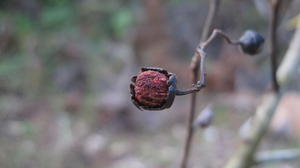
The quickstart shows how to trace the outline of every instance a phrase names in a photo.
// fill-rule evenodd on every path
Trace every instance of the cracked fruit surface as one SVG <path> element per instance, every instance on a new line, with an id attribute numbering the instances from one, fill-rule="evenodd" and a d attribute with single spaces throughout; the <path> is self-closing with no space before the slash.
<path id="1" fill-rule="evenodd" d="M 147 106 L 154 107 L 163 105 L 166 101 L 168 96 L 168 84 L 167 86 L 168 77 L 164 74 L 157 71 L 148 70 L 148 71 L 141 72 L 137 77 L 134 90 L 135 90 L 135 99 L 141 104 L 145 106 Z"/>

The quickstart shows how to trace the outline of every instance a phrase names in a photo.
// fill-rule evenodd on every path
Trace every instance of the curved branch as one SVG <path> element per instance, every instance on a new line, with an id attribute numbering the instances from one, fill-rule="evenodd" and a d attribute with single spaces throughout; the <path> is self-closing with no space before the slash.
<path id="1" fill-rule="evenodd" d="M 254 155 L 262 138 L 266 131 L 269 125 L 274 114 L 279 101 L 281 97 L 281 94 L 275 93 L 262 103 L 262 106 L 259 106 L 256 113 L 256 118 L 254 119 L 254 123 L 252 128 L 250 132 L 249 138 L 246 143 L 243 143 L 230 160 L 226 166 L 226 168 L 247 168 L 251 166 L 254 162 Z M 277 74 L 281 82 L 289 81 L 291 77 L 292 77 L 296 70 L 297 63 L 300 59 L 299 49 L 300 33 L 300 22 L 299 22 L 297 31 L 295 33 L 294 37 L 286 54 L 283 63 L 279 66 L 280 72 L 279 70 Z"/>
<path id="2" fill-rule="evenodd" d="M 198 92 L 203 88 L 205 87 L 206 83 L 206 76 L 205 61 L 206 55 L 207 55 L 205 51 L 208 46 L 213 40 L 219 36 L 223 38 L 228 44 L 235 45 L 240 45 L 241 43 L 237 40 L 232 40 L 227 34 L 222 31 L 218 29 L 214 29 L 212 33 L 207 40 L 202 43 L 199 44 L 196 49 L 195 56 L 199 57 L 200 59 L 197 64 L 197 60 L 199 59 L 193 59 L 192 62 L 192 67 L 197 66 L 197 70 L 199 66 L 200 68 L 200 80 L 196 82 L 192 88 L 185 90 L 176 90 L 176 95 L 180 96 Z"/>
<path id="3" fill-rule="evenodd" d="M 187 134 L 185 139 L 184 150 L 184 151 L 180 165 L 181 168 L 186 168 L 188 162 L 190 151 L 192 145 L 192 141 L 194 133 L 194 129 L 193 124 L 195 116 L 196 96 L 196 92 L 193 92 L 191 96 L 191 107 L 190 109 L 188 122 L 187 129 Z M 213 22 L 216 17 L 218 11 L 220 0 L 211 0 L 209 12 L 209 15 L 207 16 L 203 32 L 201 41 L 207 40 L 206 39 L 212 26 Z M 201 74 L 203 83 L 205 83 L 205 72 L 204 65 L 204 61 L 200 61 L 203 62 L 199 64 L 200 58 L 198 57 L 202 57 L 199 54 L 195 53 L 192 59 L 191 63 L 192 79 L 192 83 L 196 83 L 198 79 L 198 74 L 199 67 L 202 63 L 202 67 Z"/>

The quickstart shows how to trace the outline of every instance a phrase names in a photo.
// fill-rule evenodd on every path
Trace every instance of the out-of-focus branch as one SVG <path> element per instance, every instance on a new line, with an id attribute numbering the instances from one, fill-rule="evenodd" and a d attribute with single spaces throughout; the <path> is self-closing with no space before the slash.
<path id="1" fill-rule="evenodd" d="M 192 141 L 194 133 L 194 129 L 193 125 L 195 116 L 196 98 L 196 94 L 194 91 L 191 96 L 191 102 L 188 123 L 187 129 L 187 133 L 185 141 L 184 150 L 183 156 L 180 165 L 181 168 L 186 168 L 187 166 L 188 161 L 192 144 Z M 209 36 L 209 32 L 212 26 L 214 20 L 216 16 L 219 9 L 219 4 L 220 0 L 210 0 L 210 7 L 208 15 L 205 22 L 204 28 L 202 34 L 201 41 L 204 41 Z M 192 79 L 192 83 L 196 83 L 198 81 L 199 69 L 200 64 L 199 63 L 200 59 L 200 55 L 196 53 L 195 53 L 192 59 L 191 67 Z"/>
<path id="2" fill-rule="evenodd" d="M 270 45 L 270 49 L 271 67 L 271 72 L 272 82 L 272 86 L 275 92 L 279 92 L 280 87 L 279 86 L 277 79 L 276 73 L 278 65 L 277 55 L 278 51 L 277 46 L 278 48 L 277 41 L 277 31 L 279 19 L 279 11 L 281 3 L 281 0 L 271 0 L 271 17 L 270 21 L 271 21 L 269 28 L 270 26 L 269 34 L 270 32 L 270 40 L 269 38 Z"/>
<path id="3" fill-rule="evenodd" d="M 260 142 L 263 136 L 267 130 L 277 106 L 279 101 L 281 97 L 281 94 L 271 93 L 273 94 L 266 95 L 263 100 L 261 105 L 257 108 L 256 115 L 253 121 L 253 125 L 249 133 L 250 134 L 247 139 L 239 148 L 234 155 L 229 161 L 227 165 L 224 167 L 229 168 L 250 168 L 253 163 L 253 157 Z"/>
<path id="4" fill-rule="evenodd" d="M 296 31 L 291 43 L 289 47 L 285 57 L 284 57 L 280 67 L 278 68 L 277 77 L 280 84 L 282 85 L 286 84 L 296 73 L 298 67 L 299 69 L 300 59 L 300 19 L 298 22 L 298 30 Z"/>
<path id="5" fill-rule="evenodd" d="M 300 159 L 300 149 L 287 149 L 283 150 L 267 151 L 258 153 L 256 157 L 255 158 L 254 164 L 263 164 L 276 162 L 291 161 L 295 160 Z"/>
<path id="6" fill-rule="evenodd" d="M 226 166 L 226 168 L 247 168 L 254 164 L 254 155 L 260 142 L 268 127 L 270 123 L 279 101 L 282 95 L 274 93 L 266 96 L 261 105 L 257 108 L 256 115 L 253 121 L 253 126 L 249 133 L 249 137 L 239 148 L 233 156 L 229 161 Z M 297 31 L 296 31 L 293 39 L 288 50 L 286 55 L 285 55 L 283 63 L 279 67 L 280 71 L 277 74 L 279 78 L 281 83 L 284 84 L 286 80 L 288 82 L 296 70 L 297 60 L 299 63 L 300 57 L 299 47 L 300 43 L 300 22 L 299 22 Z"/>
<path id="7" fill-rule="evenodd" d="M 210 33 L 210 32 L 212 29 L 213 22 L 215 19 L 213 18 L 216 18 L 217 12 L 219 10 L 220 0 L 210 0 L 209 12 L 207 18 L 205 22 L 204 27 L 202 32 L 201 41 L 205 41 L 208 37 Z"/>

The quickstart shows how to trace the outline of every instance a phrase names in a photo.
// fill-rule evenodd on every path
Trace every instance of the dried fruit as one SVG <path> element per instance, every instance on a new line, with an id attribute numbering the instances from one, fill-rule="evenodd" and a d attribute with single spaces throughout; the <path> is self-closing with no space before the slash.
<path id="1" fill-rule="evenodd" d="M 155 110 L 161 110 L 170 107 L 174 101 L 176 88 L 176 78 L 174 74 L 170 73 L 163 69 L 155 67 L 145 67 L 147 68 L 142 68 L 140 73 L 136 76 L 132 77 L 132 84 L 130 85 L 130 89 L 132 96 L 131 98 L 133 103 L 140 109 Z"/>

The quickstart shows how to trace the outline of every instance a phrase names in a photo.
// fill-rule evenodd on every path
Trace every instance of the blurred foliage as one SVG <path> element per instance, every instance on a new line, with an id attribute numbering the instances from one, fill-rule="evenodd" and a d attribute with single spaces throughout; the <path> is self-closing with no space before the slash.
<path id="1" fill-rule="evenodd" d="M 86 36 L 95 44 L 110 38 L 121 39 L 127 34 L 133 22 L 133 14 L 131 8 L 130 2 L 120 1 L 82 1 L 60 0 L 47 0 L 37 1 L 33 0 L 26 2 L 19 0 L 13 1 L 1 1 L 0 6 L 1 10 L 0 15 L 0 35 L 5 37 L 1 38 L 0 51 L 0 78 L 6 81 L 5 87 L 9 90 L 13 90 L 24 86 L 26 76 L 30 76 L 32 71 L 28 67 L 32 66 L 33 58 L 37 64 L 41 64 L 40 72 L 43 79 L 35 82 L 43 82 L 35 85 L 43 85 L 43 88 L 51 88 L 52 81 L 59 64 L 63 63 L 57 54 L 69 43 L 74 43 L 73 37 L 76 36 L 76 44 L 86 46 Z M 82 56 L 84 60 L 94 62 L 95 60 L 89 56 Z M 97 60 L 100 64 L 102 58 L 97 57 Z"/>

